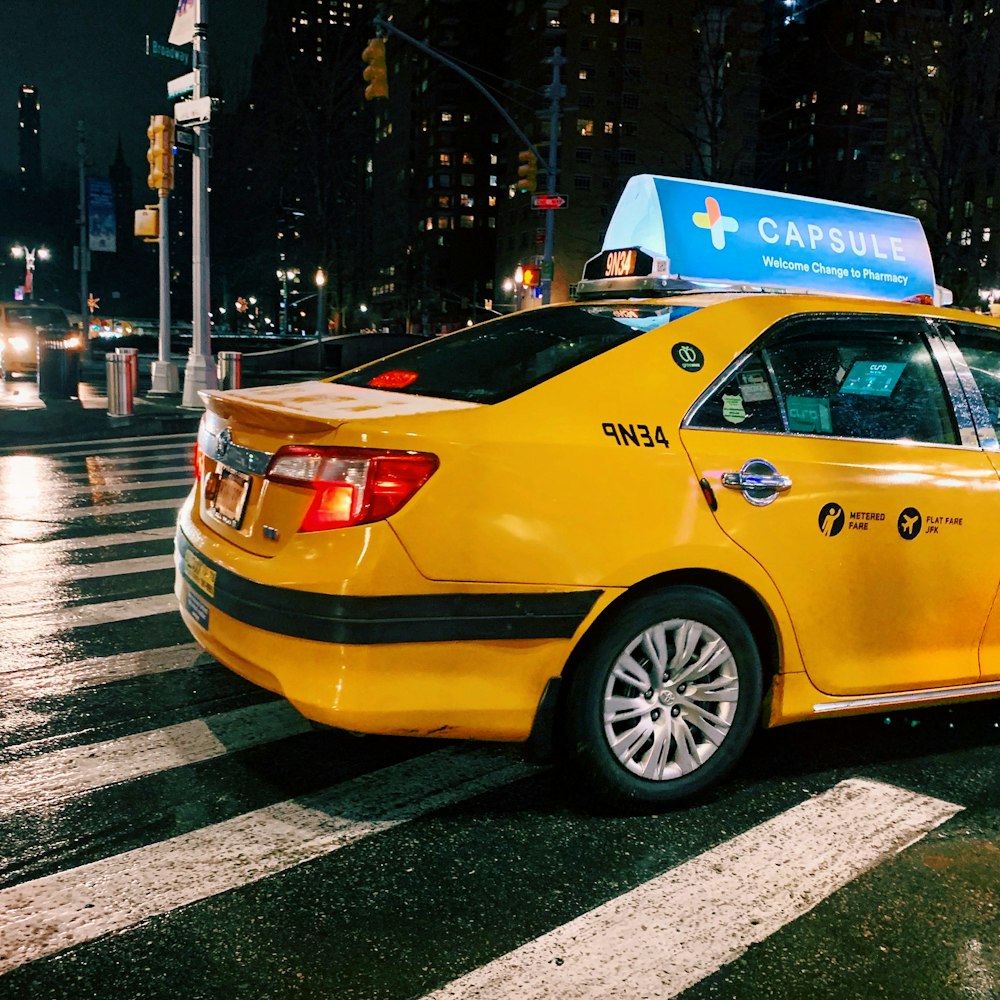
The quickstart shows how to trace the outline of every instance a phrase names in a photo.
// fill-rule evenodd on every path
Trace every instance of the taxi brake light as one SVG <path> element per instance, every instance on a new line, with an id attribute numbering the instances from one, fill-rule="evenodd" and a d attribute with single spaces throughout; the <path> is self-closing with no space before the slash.
<path id="1" fill-rule="evenodd" d="M 390 370 L 375 376 L 367 383 L 369 387 L 380 388 L 403 388 L 411 384 L 418 379 L 418 372 L 402 370 Z"/>
<path id="2" fill-rule="evenodd" d="M 438 458 L 431 454 L 406 451 L 389 451 L 355 448 L 285 446 L 276 453 L 265 476 L 269 481 L 310 488 L 314 491 L 310 505 L 298 530 L 308 532 L 357 525 L 381 520 L 397 512 L 420 488 L 438 467 Z"/>
<path id="3" fill-rule="evenodd" d="M 193 470 L 196 483 L 200 483 L 202 476 L 202 461 L 203 453 L 199 443 L 197 441 L 193 447 L 192 456 Z"/>

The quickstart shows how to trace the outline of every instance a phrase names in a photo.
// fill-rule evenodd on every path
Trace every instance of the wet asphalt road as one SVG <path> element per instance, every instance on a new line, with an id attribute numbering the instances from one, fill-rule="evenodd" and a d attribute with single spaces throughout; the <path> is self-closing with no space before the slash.
<path id="1" fill-rule="evenodd" d="M 658 816 L 615 818 L 591 815 L 550 769 L 527 766 L 510 749 L 357 737 L 312 729 L 282 702 L 231 675 L 193 646 L 176 613 L 172 595 L 172 524 L 189 480 L 190 434 L 125 443 L 107 441 L 0 457 L 0 693 L 0 998 L 337 998 L 510 997 L 856 998 L 1000 999 L 1000 702 L 813 724 L 762 733 L 733 780 L 702 803 Z"/>

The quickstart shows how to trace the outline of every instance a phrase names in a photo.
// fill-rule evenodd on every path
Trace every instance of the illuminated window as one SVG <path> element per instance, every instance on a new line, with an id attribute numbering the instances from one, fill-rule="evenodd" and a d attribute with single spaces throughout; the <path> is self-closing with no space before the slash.
<path id="1" fill-rule="evenodd" d="M 472 154 L 463 152 L 461 162 L 463 166 L 474 165 L 474 158 Z"/>
<path id="2" fill-rule="evenodd" d="M 474 226 L 474 215 L 460 215 L 460 228 L 467 229 L 472 229 Z"/>
<path id="3" fill-rule="evenodd" d="M 609 18 L 611 24 L 616 24 L 620 23 L 620 13 L 619 9 L 611 8 Z"/>
<path id="4" fill-rule="evenodd" d="M 577 119 L 577 133 L 583 137 L 591 137 L 594 133 L 594 123 L 592 119 Z"/>
<path id="5" fill-rule="evenodd" d="M 926 68 L 926 75 L 930 78 L 935 78 L 938 74 L 938 67 L 935 65 L 928 65 Z"/>
<path id="6" fill-rule="evenodd" d="M 451 228 L 451 221 L 450 217 L 445 216 L 441 216 L 437 218 L 437 229 L 446 229 Z"/>
<path id="7" fill-rule="evenodd" d="M 440 121 L 443 123 L 450 123 L 453 119 L 452 113 L 448 111 L 442 111 L 440 114 Z"/>
<path id="8" fill-rule="evenodd" d="M 470 208 L 474 207 L 474 202 L 475 200 L 473 195 L 466 193 L 462 193 L 460 196 L 460 205 L 464 208 Z"/>
<path id="9" fill-rule="evenodd" d="M 446 209 L 451 208 L 452 203 L 452 199 L 450 195 L 443 195 L 438 197 L 437 201 L 438 207 Z"/>
<path id="10" fill-rule="evenodd" d="M 604 121 L 603 131 L 605 135 L 613 135 L 615 129 L 613 121 Z"/>
<path id="11" fill-rule="evenodd" d="M 489 207 L 496 207 L 497 203 L 497 197 L 494 195 L 488 195 L 488 203 Z"/>
<path id="12" fill-rule="evenodd" d="M 440 153 L 439 156 L 439 166 L 451 166 L 451 157 L 450 153 Z"/>

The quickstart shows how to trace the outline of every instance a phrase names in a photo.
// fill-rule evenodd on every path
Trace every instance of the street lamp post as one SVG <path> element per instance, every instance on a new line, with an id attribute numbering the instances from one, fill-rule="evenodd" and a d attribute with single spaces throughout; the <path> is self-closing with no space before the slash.
<path id="1" fill-rule="evenodd" d="M 36 259 L 40 261 L 48 260 L 51 255 L 47 248 L 43 246 L 32 250 L 21 244 L 15 244 L 11 249 L 11 254 L 15 259 L 25 259 L 26 269 L 24 287 L 24 293 L 29 300 L 33 299 L 33 275 L 36 263 Z"/>
<path id="2" fill-rule="evenodd" d="M 317 368 L 321 373 L 324 369 L 324 359 L 323 338 L 325 331 L 326 323 L 325 310 L 326 274 L 322 268 L 318 268 L 314 278 L 317 288 L 317 309 L 316 326 L 317 348 Z"/>

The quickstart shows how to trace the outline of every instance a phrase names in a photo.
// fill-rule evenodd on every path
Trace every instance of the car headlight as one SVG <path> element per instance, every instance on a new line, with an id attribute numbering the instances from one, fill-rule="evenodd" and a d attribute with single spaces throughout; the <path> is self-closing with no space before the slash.
<path id="1" fill-rule="evenodd" d="M 8 343 L 12 349 L 20 353 L 28 351 L 30 347 L 30 339 L 24 336 L 14 336 L 9 339 Z"/>

